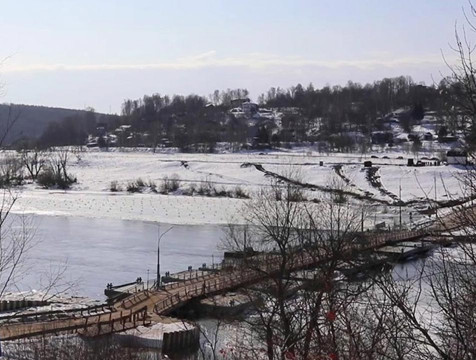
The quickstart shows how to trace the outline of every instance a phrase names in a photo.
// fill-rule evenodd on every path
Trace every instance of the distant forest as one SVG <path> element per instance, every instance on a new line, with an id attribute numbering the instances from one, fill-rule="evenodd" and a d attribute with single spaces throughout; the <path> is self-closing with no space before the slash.
<path id="1" fill-rule="evenodd" d="M 286 89 L 272 88 L 258 97 L 256 105 L 248 98 L 249 94 L 246 89 L 215 90 L 209 97 L 194 95 L 183 96 L 177 95 L 172 96 L 156 94 L 147 95 L 140 99 L 123 101 L 121 114 L 116 116 L 98 115 L 92 110 L 77 113 L 49 123 L 40 136 L 21 138 L 15 145 L 44 147 L 63 145 L 86 145 L 103 147 L 120 146 L 177 147 L 184 151 L 214 151 L 217 143 L 228 143 L 235 150 L 252 147 L 284 146 L 296 144 L 327 142 L 332 149 L 347 150 L 353 147 L 349 135 L 357 133 L 369 141 L 371 133 L 382 128 L 382 120 L 398 109 L 403 109 L 399 115 L 400 126 L 407 132 L 424 117 L 425 112 L 431 110 L 437 117 L 446 134 L 463 133 L 468 143 L 476 143 L 471 117 L 458 102 L 464 87 L 449 78 L 431 86 L 416 83 L 409 77 L 402 77 L 388 78 L 365 85 L 349 81 L 345 86 L 326 86 L 317 90 L 311 83 L 305 87 L 300 84 Z"/>
<path id="2" fill-rule="evenodd" d="M 5 134 L 5 138 L 0 139 L 2 144 L 8 146 L 17 148 L 26 147 L 42 147 L 77 144 L 85 144 L 88 134 L 95 131 L 98 122 L 107 122 L 118 116 L 109 115 L 96 113 L 91 107 L 84 110 L 78 110 L 41 106 L 17 104 L 0 104 L 0 134 Z"/>

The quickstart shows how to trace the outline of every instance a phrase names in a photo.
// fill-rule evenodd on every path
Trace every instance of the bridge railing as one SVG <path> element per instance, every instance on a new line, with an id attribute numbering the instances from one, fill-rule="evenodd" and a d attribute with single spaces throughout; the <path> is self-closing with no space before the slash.
<path id="1" fill-rule="evenodd" d="M 61 331 L 97 329 L 94 333 L 98 334 L 112 332 L 130 323 L 134 328 L 138 321 L 147 321 L 147 306 L 138 307 L 141 303 L 150 300 L 151 296 L 158 296 L 162 293 L 166 293 L 166 297 L 157 301 L 154 307 L 154 311 L 160 314 L 166 313 L 174 308 L 195 297 L 208 295 L 240 286 L 246 283 L 258 281 L 286 266 L 286 271 L 292 271 L 322 261 L 325 254 L 324 250 L 317 250 L 312 253 L 307 251 L 294 254 L 284 266 L 280 258 L 271 254 L 260 255 L 259 261 L 254 263 L 255 269 L 246 268 L 230 271 L 223 270 L 218 273 L 210 273 L 193 276 L 183 282 L 167 284 L 159 291 L 152 291 L 146 290 L 129 297 L 122 301 L 123 311 L 116 307 L 115 311 L 94 315 L 83 315 L 78 318 L 74 316 L 78 309 L 71 310 L 71 316 L 66 319 L 57 319 L 40 323 L 16 323 L 8 324 L 0 326 L 0 336 L 4 339 L 10 339 Z M 398 233 L 380 234 L 367 240 L 367 246 L 382 246 L 388 241 L 397 241 L 414 238 L 425 234 L 425 232 L 410 232 L 406 231 Z M 359 249 L 360 244 L 350 244 L 342 249 L 348 251 Z M 98 308 L 102 306 L 96 306 L 89 309 Z M 19 314 L 19 318 L 27 318 Z"/>
<path id="2" fill-rule="evenodd" d="M 415 231 L 405 230 L 406 231 L 393 232 L 373 234 L 366 236 L 367 242 L 368 240 L 368 245 L 372 247 L 384 245 L 387 242 L 393 242 L 404 241 L 402 240 L 417 238 L 426 235 L 428 232 L 424 230 L 419 230 Z"/>
<path id="3" fill-rule="evenodd" d="M 261 263 L 261 268 L 247 269 L 243 269 L 227 273 L 222 273 L 213 279 L 204 280 L 200 283 L 196 282 L 190 286 L 184 286 L 178 291 L 164 299 L 157 302 L 154 308 L 155 312 L 160 314 L 169 311 L 194 297 L 209 295 L 215 293 L 242 285 L 248 282 L 254 282 L 279 269 L 280 260 L 273 256 L 266 256 Z M 304 253 L 292 258 L 291 262 L 287 264 L 290 268 L 304 266 L 315 262 L 316 258 L 307 253 Z"/>
<path id="4" fill-rule="evenodd" d="M 78 308 L 59 310 L 43 311 L 31 313 L 18 313 L 2 317 L 0 317 L 0 324 L 6 324 L 18 322 L 37 322 L 40 320 L 49 320 L 53 321 L 58 319 L 58 317 L 66 317 L 70 318 L 83 317 L 86 315 L 91 315 L 94 311 L 96 314 L 101 313 L 107 313 L 115 311 L 112 306 L 105 304 L 99 304 L 101 305 L 87 306 L 89 307 Z"/>
<path id="5" fill-rule="evenodd" d="M 185 281 L 170 283 L 166 284 L 161 287 L 161 290 L 168 291 L 186 286 L 187 284 L 194 283 L 198 281 L 203 281 L 217 276 L 217 273 L 206 273 L 199 276 L 192 277 L 183 279 Z M 144 290 L 144 291 L 137 293 L 131 295 L 121 301 L 121 307 L 125 309 L 129 309 L 145 300 L 149 298 L 151 293 L 156 293 L 156 290 Z"/>
<path id="6" fill-rule="evenodd" d="M 93 329 L 93 336 L 108 334 L 114 332 L 124 330 L 127 328 L 136 327 L 137 323 L 141 322 L 145 324 L 147 320 L 147 307 L 142 308 L 134 311 L 130 310 L 113 312 L 102 314 L 85 316 L 81 318 L 73 318 L 42 322 L 38 323 L 15 323 L 2 325 L 0 328 L 0 335 L 3 340 L 13 340 L 28 337 L 60 332 L 78 332 L 82 329 L 86 334 L 88 330 Z"/>
<path id="7" fill-rule="evenodd" d="M 271 254 L 261 254 L 253 263 L 253 268 L 240 268 L 228 272 L 223 270 L 217 274 L 193 278 L 186 282 L 168 284 L 163 289 L 170 292 L 166 298 L 156 302 L 153 310 L 157 313 L 164 313 L 185 302 L 194 297 L 209 295 L 224 290 L 233 288 L 246 283 L 256 281 L 278 271 L 283 264 L 281 258 Z M 372 236 L 367 238 L 366 244 L 350 243 L 339 250 L 343 251 L 363 250 L 361 249 L 383 246 L 389 241 L 400 241 L 413 238 L 424 235 L 424 231 L 403 231 L 396 233 L 385 233 Z M 325 260 L 325 250 L 321 249 L 312 252 L 308 251 L 297 253 L 290 257 L 284 265 L 288 271 L 292 271 L 312 265 Z M 129 303 L 125 304 L 126 309 L 140 302 L 140 296 L 134 298 L 128 299 Z"/>

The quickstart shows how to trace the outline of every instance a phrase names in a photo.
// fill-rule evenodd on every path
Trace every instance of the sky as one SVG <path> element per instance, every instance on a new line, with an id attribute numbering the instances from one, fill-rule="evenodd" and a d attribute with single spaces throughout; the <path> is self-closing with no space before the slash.
<path id="1" fill-rule="evenodd" d="M 119 113 L 124 99 L 137 99 L 146 94 L 189 94 L 208 95 L 216 89 L 247 88 L 254 99 L 271 87 L 287 88 L 298 83 L 306 85 L 312 82 L 315 87 L 345 83 L 349 80 L 365 83 L 388 77 L 404 75 L 427 84 L 439 81 L 448 71 L 442 56 L 442 51 L 451 63 L 454 57 L 449 47 L 454 41 L 455 23 L 458 27 L 464 23 L 463 8 L 468 8 L 467 0 L 221 0 L 144 0 L 138 1 L 114 0 L 21 0 L 13 1 L 1 0 L 0 22 L 0 82 L 2 86 L 0 102 L 8 102 L 82 109 L 90 106 L 101 112 Z"/>

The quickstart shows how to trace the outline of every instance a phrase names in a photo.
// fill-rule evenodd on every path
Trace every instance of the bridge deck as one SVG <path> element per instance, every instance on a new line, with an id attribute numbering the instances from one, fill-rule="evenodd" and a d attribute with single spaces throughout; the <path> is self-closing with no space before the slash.
<path id="1" fill-rule="evenodd" d="M 268 274 L 278 269 L 277 257 L 269 257 L 259 260 L 263 271 L 254 271 L 247 269 L 239 269 L 234 271 L 204 272 L 200 276 L 192 277 L 181 282 L 168 284 L 161 289 L 152 291 L 145 290 L 132 295 L 114 304 L 113 309 L 110 313 L 95 315 L 87 315 L 77 318 L 73 315 L 67 319 L 57 319 L 49 321 L 5 324 L 0 327 L 0 338 L 4 340 L 15 339 L 50 333 L 55 334 L 63 332 L 77 332 L 96 335 L 110 333 L 123 330 L 129 326 L 133 327 L 140 323 L 147 322 L 151 317 L 147 314 L 154 313 L 160 315 L 166 315 L 194 298 L 202 297 L 237 288 L 244 285 L 262 280 L 264 276 L 264 270 Z M 359 245 L 359 250 L 376 248 L 390 242 L 410 240 L 423 236 L 425 232 L 401 232 L 384 234 L 368 238 L 368 244 L 363 248 Z M 289 267 L 291 271 L 305 268 L 316 264 L 317 259 L 325 261 L 320 253 L 313 256 L 307 252 L 295 257 Z M 348 251 L 356 250 L 355 246 L 349 246 Z"/>

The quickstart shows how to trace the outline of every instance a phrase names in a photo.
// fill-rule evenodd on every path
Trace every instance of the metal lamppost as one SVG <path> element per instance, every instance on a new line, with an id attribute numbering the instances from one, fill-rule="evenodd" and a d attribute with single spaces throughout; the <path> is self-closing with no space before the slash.
<path id="1" fill-rule="evenodd" d="M 147 269 L 147 284 L 146 288 L 148 291 L 149 287 L 149 269 Z"/>
<path id="2" fill-rule="evenodd" d="M 164 235 L 166 235 L 169 231 L 173 229 L 173 226 L 172 226 L 166 230 L 166 231 L 161 234 L 160 231 L 160 225 L 158 225 L 158 233 L 157 252 L 157 276 L 156 285 L 157 289 L 159 289 L 161 284 L 160 267 L 160 242 Z"/>

